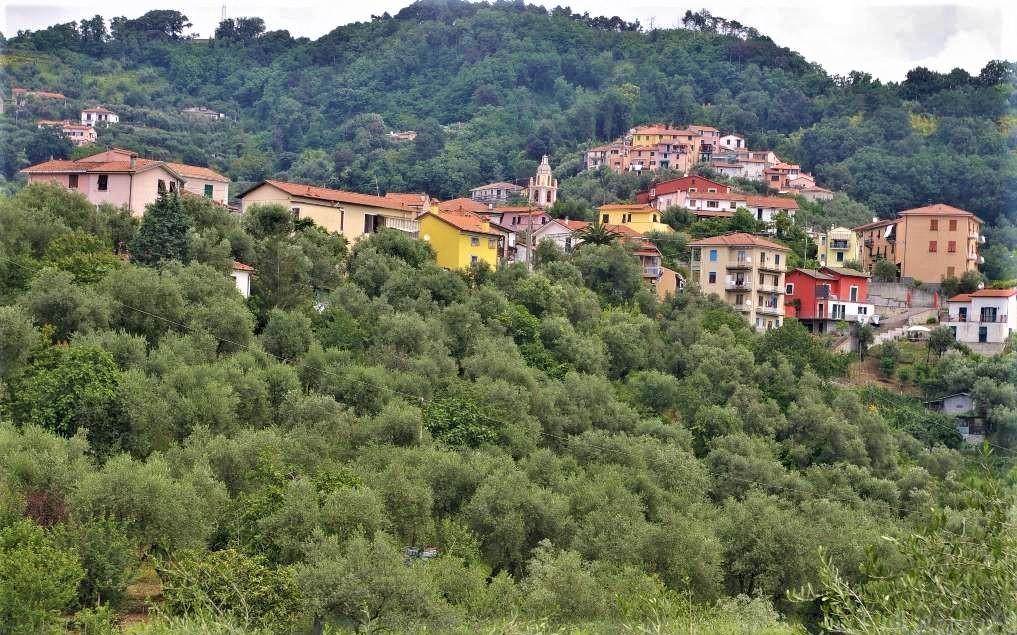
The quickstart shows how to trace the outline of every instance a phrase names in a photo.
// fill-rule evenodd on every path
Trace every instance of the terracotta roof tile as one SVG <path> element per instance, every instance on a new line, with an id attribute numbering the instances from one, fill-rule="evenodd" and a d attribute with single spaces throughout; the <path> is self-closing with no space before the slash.
<path id="1" fill-rule="evenodd" d="M 973 213 L 953 206 L 941 203 L 910 209 L 904 210 L 898 213 L 898 216 L 914 215 L 933 216 L 949 215 L 954 216 L 963 216 L 977 218 Z"/>
<path id="2" fill-rule="evenodd" d="M 711 246 L 715 245 L 728 246 L 754 246 L 785 251 L 791 251 L 787 246 L 750 234 L 742 232 L 735 232 L 701 239 L 691 242 L 689 246 Z"/>
<path id="3" fill-rule="evenodd" d="M 971 294 L 958 294 L 953 296 L 946 301 L 950 302 L 969 302 L 971 299 Z"/>
<path id="4" fill-rule="evenodd" d="M 477 212 L 489 210 L 488 204 L 470 198 L 463 197 L 437 203 L 437 206 L 440 211 L 462 211 Z"/>
<path id="5" fill-rule="evenodd" d="M 798 209 L 798 204 L 793 198 L 764 196 L 756 196 L 750 195 L 745 197 L 747 204 L 752 207 L 768 207 L 786 209 Z"/>
<path id="6" fill-rule="evenodd" d="M 249 271 L 253 272 L 255 269 L 249 265 L 246 264 L 239 261 L 234 260 L 232 266 L 232 270 L 243 271 Z"/>
<path id="7" fill-rule="evenodd" d="M 1009 297 L 1017 295 L 1017 288 L 1001 289 L 994 289 L 988 288 L 976 291 L 970 294 L 972 298 L 981 297 Z"/>
<path id="8" fill-rule="evenodd" d="M 427 213 L 461 230 L 474 233 L 479 233 L 497 235 L 497 232 L 492 231 L 487 220 L 475 214 L 468 212 L 440 212 L 429 211 Z"/>
<path id="9" fill-rule="evenodd" d="M 345 203 L 412 212 L 413 208 L 384 197 L 369 195 L 302 184 L 273 180 L 266 180 L 238 195 L 238 197 L 242 197 L 254 189 L 264 184 L 268 184 L 291 195 L 336 203 Z"/>
<path id="10" fill-rule="evenodd" d="M 167 162 L 167 166 L 172 170 L 185 177 L 198 179 L 211 180 L 223 182 L 229 182 L 229 178 L 222 175 L 206 167 L 195 166 L 181 163 Z"/>
<path id="11" fill-rule="evenodd" d="M 816 270 L 803 268 L 796 268 L 792 273 L 801 273 L 810 277 L 821 280 L 833 281 L 838 279 L 834 276 L 828 275 Z"/>
<path id="12" fill-rule="evenodd" d="M 855 232 L 868 230 L 870 229 L 874 229 L 885 226 L 893 225 L 897 223 L 899 219 L 883 219 L 851 228 Z"/>

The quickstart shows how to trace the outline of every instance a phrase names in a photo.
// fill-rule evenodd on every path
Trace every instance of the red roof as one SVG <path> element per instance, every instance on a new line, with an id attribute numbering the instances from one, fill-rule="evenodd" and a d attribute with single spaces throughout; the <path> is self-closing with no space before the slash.
<path id="1" fill-rule="evenodd" d="M 469 232 L 496 235 L 500 234 L 491 230 L 488 222 L 483 218 L 475 214 L 468 212 L 437 212 L 431 211 L 426 213 L 437 218 L 458 229 Z"/>
<path id="2" fill-rule="evenodd" d="M 62 99 L 67 99 L 62 93 L 56 92 L 30 90 L 23 88 L 12 88 L 12 95 L 16 96 L 19 95 L 28 95 L 45 98 Z"/>
<path id="3" fill-rule="evenodd" d="M 988 288 L 979 290 L 970 294 L 971 298 L 986 297 L 1009 297 L 1017 295 L 1017 288 L 1001 289 L 994 289 Z"/>
<path id="4" fill-rule="evenodd" d="M 931 205 L 905 210 L 898 213 L 898 216 L 912 215 L 933 216 L 962 216 L 974 218 L 980 221 L 980 219 L 972 213 L 962 209 L 945 204 L 938 203 Z"/>
<path id="5" fill-rule="evenodd" d="M 390 199 L 404 204 L 410 206 L 422 206 L 427 198 L 425 194 L 421 193 L 407 193 L 389 192 L 384 195 L 384 198 Z"/>
<path id="6" fill-rule="evenodd" d="M 228 182 L 228 178 L 208 168 L 179 163 L 140 158 L 134 152 L 117 148 L 113 148 L 75 161 L 67 160 L 56 160 L 46 161 L 20 170 L 26 174 L 43 173 L 105 173 L 112 172 L 135 173 L 160 165 L 181 177 Z M 124 157 L 116 160 L 107 160 L 110 155 Z M 130 160 L 133 156 L 135 158 L 133 168 Z M 107 159 L 99 158 L 105 155 Z"/>
<path id="7" fill-rule="evenodd" d="M 746 197 L 747 204 L 752 207 L 765 207 L 785 209 L 798 209 L 798 203 L 792 198 L 765 196 L 756 196 L 750 195 Z"/>
<path id="8" fill-rule="evenodd" d="M 647 204 L 607 204 L 599 207 L 600 210 L 625 210 L 657 213 L 655 212 L 659 211 Z"/>
<path id="9" fill-rule="evenodd" d="M 485 203 L 480 202 L 470 198 L 461 197 L 449 200 L 450 201 L 439 202 L 437 206 L 440 211 L 460 211 L 479 212 L 488 210 L 489 206 Z"/>
<path id="10" fill-rule="evenodd" d="M 871 229 L 875 229 L 880 227 L 892 225 L 898 223 L 897 219 L 886 219 L 882 220 L 876 221 L 862 225 L 852 228 L 852 231 L 862 231 Z"/>
<path id="11" fill-rule="evenodd" d="M 233 262 L 232 269 L 238 271 L 248 271 L 252 272 L 256 269 L 246 264 L 235 260 Z"/>
<path id="12" fill-rule="evenodd" d="M 165 162 L 170 169 L 188 178 L 191 178 L 224 182 L 229 182 L 229 178 L 222 175 L 206 167 L 195 166 L 186 164 L 170 162 Z"/>
<path id="13" fill-rule="evenodd" d="M 290 195 L 336 203 L 344 203 L 389 209 L 408 211 L 414 211 L 412 208 L 396 201 L 379 196 L 369 195 L 302 184 L 273 180 L 266 180 L 238 195 L 241 198 L 258 187 L 267 184 L 283 191 Z"/>
<path id="14" fill-rule="evenodd" d="M 714 187 L 721 191 L 726 191 L 730 189 L 728 185 L 699 176 L 686 176 L 657 183 L 651 186 L 657 196 L 682 191 L 688 191 L 689 187 L 704 188 Z"/>
<path id="15" fill-rule="evenodd" d="M 740 232 L 730 233 L 701 239 L 691 242 L 689 246 L 754 246 L 785 251 L 791 251 L 788 247 L 782 244 L 776 243 L 751 234 Z"/>
<path id="16" fill-rule="evenodd" d="M 949 302 L 969 302 L 971 299 L 971 294 L 958 294 L 946 300 Z"/>
<path id="17" fill-rule="evenodd" d="M 837 279 L 835 276 L 829 275 L 816 270 L 803 268 L 797 268 L 787 275 L 797 274 L 801 274 L 816 279 L 820 280 L 833 281 Z"/>
<path id="18" fill-rule="evenodd" d="M 689 192 L 687 195 L 690 200 L 695 200 L 699 199 L 704 200 L 744 201 L 748 198 L 744 194 L 736 192 Z"/>

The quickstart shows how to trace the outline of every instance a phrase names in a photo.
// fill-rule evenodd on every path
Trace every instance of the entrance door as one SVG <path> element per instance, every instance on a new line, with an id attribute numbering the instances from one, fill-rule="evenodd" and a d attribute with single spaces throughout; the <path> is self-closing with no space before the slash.
<path id="1" fill-rule="evenodd" d="M 984 326 L 980 326 L 978 334 L 978 340 L 981 344 L 987 342 L 987 333 L 988 327 Z"/>

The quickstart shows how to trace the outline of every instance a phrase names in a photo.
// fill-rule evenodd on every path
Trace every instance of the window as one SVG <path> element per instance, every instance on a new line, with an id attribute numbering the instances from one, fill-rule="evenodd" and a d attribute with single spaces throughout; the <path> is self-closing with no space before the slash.
<path id="1" fill-rule="evenodd" d="M 938 250 L 937 245 L 937 241 L 930 241 L 929 244 L 929 251 L 930 253 L 937 252 Z"/>
<path id="2" fill-rule="evenodd" d="M 479 237 L 475 236 L 471 236 L 470 238 L 470 242 L 471 246 L 479 246 L 480 242 L 480 241 Z"/>
<path id="3" fill-rule="evenodd" d="M 70 174 L 68 181 L 68 187 L 74 189 L 78 187 L 78 174 Z"/>
<path id="4" fill-rule="evenodd" d="M 209 184 L 205 184 L 203 188 L 203 193 L 206 198 L 213 198 L 213 185 Z"/>
<path id="5" fill-rule="evenodd" d="M 780 256 L 779 254 L 775 254 L 774 257 L 774 264 L 776 265 L 780 265 Z"/>
<path id="6" fill-rule="evenodd" d="M 176 181 L 170 181 L 169 184 L 169 191 L 172 192 L 176 192 L 176 187 L 177 185 Z"/>
<path id="7" fill-rule="evenodd" d="M 497 239 L 492 238 L 488 238 L 488 247 L 492 249 L 498 248 L 497 247 Z"/>
<path id="8" fill-rule="evenodd" d="M 709 260 L 712 262 L 716 262 L 718 259 L 718 250 L 714 249 L 710 249 L 712 250 L 709 250 Z"/>
<path id="9" fill-rule="evenodd" d="M 471 258 L 471 264 L 477 263 L 478 262 L 478 258 L 476 255 L 472 255 Z"/>
<path id="10" fill-rule="evenodd" d="M 711 285 L 712 284 L 716 283 L 717 276 L 716 272 L 712 271 L 708 273 L 708 281 Z"/>
<path id="11" fill-rule="evenodd" d="M 736 294 L 735 299 L 735 305 L 738 306 L 742 306 L 744 303 L 744 295 L 742 294 Z"/>
<path id="12" fill-rule="evenodd" d="M 602 223 L 605 224 L 609 223 L 609 214 L 602 214 Z"/>
<path id="13" fill-rule="evenodd" d="M 712 201 L 707 201 L 707 207 L 710 208 L 717 208 L 718 206 L 718 202 L 716 201 L 710 200 Z"/>
<path id="14" fill-rule="evenodd" d="M 850 302 L 858 302 L 858 286 L 851 286 L 849 292 Z"/>
<path id="15" fill-rule="evenodd" d="M 292 207 L 290 211 L 292 219 L 295 220 L 299 220 L 300 216 L 300 208 L 298 207 Z"/>
<path id="16" fill-rule="evenodd" d="M 158 180 L 157 191 L 161 193 L 167 192 L 166 191 L 166 184 L 165 180 L 161 179 Z"/>
<path id="17" fill-rule="evenodd" d="M 785 285 L 785 293 L 788 295 L 792 295 L 794 292 L 794 285 L 793 283 L 789 283 Z"/>
<path id="18" fill-rule="evenodd" d="M 656 223 L 658 219 L 656 214 L 653 214 L 652 217 L 652 222 Z"/>
<path id="19" fill-rule="evenodd" d="M 839 250 L 836 254 L 836 259 L 839 263 L 844 261 L 844 252 L 840 251 Z"/>
<path id="20" fill-rule="evenodd" d="M 930 231 L 937 231 L 938 229 L 938 219 L 931 219 L 930 222 Z"/>
<path id="21" fill-rule="evenodd" d="M 948 241 L 948 252 L 951 253 L 955 253 L 956 251 L 956 241 Z"/>
<path id="22" fill-rule="evenodd" d="M 100 174 L 97 180 L 97 186 L 99 191 L 108 191 L 108 175 Z"/>
<path id="23" fill-rule="evenodd" d="M 956 219 L 953 219 L 949 220 L 949 230 L 952 231 L 956 231 L 957 229 L 957 221 Z"/>

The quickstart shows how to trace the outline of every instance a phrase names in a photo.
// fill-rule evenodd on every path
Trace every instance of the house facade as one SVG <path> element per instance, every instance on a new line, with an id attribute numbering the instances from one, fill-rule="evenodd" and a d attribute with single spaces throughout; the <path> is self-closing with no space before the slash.
<path id="1" fill-rule="evenodd" d="M 732 134 L 721 136 L 718 144 L 720 148 L 726 150 L 741 150 L 747 148 L 744 137 Z"/>
<path id="2" fill-rule="evenodd" d="M 758 330 L 766 330 L 779 327 L 783 322 L 784 312 L 785 274 L 789 249 L 783 245 L 748 233 L 732 233 L 697 240 L 690 243 L 691 253 L 690 268 L 693 279 L 705 294 L 716 294 L 742 314 L 751 325 Z"/>
<path id="3" fill-rule="evenodd" d="M 764 180 L 767 187 L 774 190 L 783 191 L 789 190 L 791 181 L 799 177 L 801 170 L 799 165 L 795 164 L 788 164 L 783 162 L 779 162 L 768 167 L 763 170 Z"/>
<path id="4" fill-rule="evenodd" d="M 503 203 L 515 198 L 521 198 L 526 196 L 526 188 L 512 183 L 504 182 L 495 182 L 479 186 L 470 190 L 470 198 L 476 201 L 492 205 Z"/>
<path id="5" fill-rule="evenodd" d="M 936 204 L 899 212 L 896 231 L 898 262 L 901 276 L 928 283 L 938 283 L 948 277 L 960 278 L 965 272 L 975 270 L 983 261 L 979 254 L 981 245 L 984 241 L 981 219 L 970 212 L 944 204 Z"/>
<path id="6" fill-rule="evenodd" d="M 864 270 L 871 272 L 875 263 L 881 260 L 886 260 L 898 264 L 897 251 L 896 219 L 879 220 L 874 218 L 873 222 L 852 228 L 859 244 L 859 256 Z"/>
<path id="7" fill-rule="evenodd" d="M 61 121 L 41 120 L 37 122 L 37 127 L 41 129 L 46 127 L 55 128 L 59 128 L 63 136 L 69 140 L 73 145 L 78 146 L 88 145 L 96 143 L 97 139 L 97 133 L 93 127 L 79 124 L 69 121 Z"/>
<path id="8" fill-rule="evenodd" d="M 493 268 L 497 267 L 503 238 L 501 233 L 492 228 L 490 221 L 478 215 L 467 212 L 451 212 L 429 211 L 419 217 L 419 237 L 430 245 L 435 251 L 437 263 L 444 268 L 452 270 L 464 269 L 473 264 L 484 262 Z"/>
<path id="9" fill-rule="evenodd" d="M 648 204 L 663 212 L 669 207 L 687 207 L 687 201 L 691 194 L 706 193 L 731 193 L 731 186 L 700 176 L 686 176 L 656 183 L 647 190 L 639 192 L 635 195 L 635 203 Z"/>
<path id="10" fill-rule="evenodd" d="M 601 224 L 622 225 L 642 234 L 654 231 L 670 233 L 675 230 L 661 221 L 661 211 L 647 204 L 612 204 L 598 207 L 598 214 Z"/>
<path id="11" fill-rule="evenodd" d="M 340 233 L 352 242 L 385 228 L 390 228 L 416 235 L 419 229 L 416 210 L 397 201 L 383 197 L 273 180 L 265 180 L 237 196 L 241 202 L 241 213 L 247 213 L 251 206 L 258 204 L 279 204 L 285 206 L 296 219 L 308 218 L 327 231 Z"/>
<path id="12" fill-rule="evenodd" d="M 799 268 L 787 273 L 785 287 L 785 301 L 786 315 L 800 320 L 811 332 L 826 333 L 838 322 L 851 322 L 868 323 L 875 313 L 874 307 L 868 300 L 869 275 L 856 270 L 838 267 L 823 267 L 818 270 Z"/>
<path id="13" fill-rule="evenodd" d="M 106 126 L 119 123 L 119 116 L 115 113 L 101 106 L 97 106 L 92 108 L 83 109 L 80 114 L 81 125 L 94 127 L 99 125 Z"/>
<path id="14" fill-rule="evenodd" d="M 854 230 L 844 227 L 831 227 L 826 233 L 822 234 L 822 238 L 817 244 L 817 258 L 822 265 L 837 266 L 844 266 L 847 262 L 860 261 L 859 240 L 858 235 Z"/>
<path id="15" fill-rule="evenodd" d="M 249 298 L 251 291 L 251 277 L 254 272 L 254 268 L 244 263 L 234 260 L 232 265 L 230 274 L 234 281 L 238 290 L 244 298 Z"/>
<path id="16" fill-rule="evenodd" d="M 1011 334 L 1017 330 L 1017 287 L 1008 289 L 982 289 L 969 294 L 960 294 L 952 297 L 947 301 L 948 317 L 944 324 L 950 328 L 956 340 L 966 344 L 994 344 L 1001 348 Z"/>

